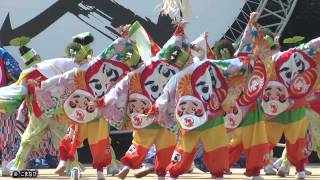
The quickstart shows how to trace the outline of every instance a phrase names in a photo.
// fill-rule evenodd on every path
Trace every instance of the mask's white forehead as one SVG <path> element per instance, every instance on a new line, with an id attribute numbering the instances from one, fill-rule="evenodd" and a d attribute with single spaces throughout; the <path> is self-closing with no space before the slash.
<path id="1" fill-rule="evenodd" d="M 209 66 L 205 72 L 205 73 L 200 76 L 196 82 L 196 85 L 201 82 L 204 82 L 212 88 L 219 88 L 221 87 L 221 83 L 219 79 L 218 78 L 216 70 L 213 67 Z"/>
<path id="2" fill-rule="evenodd" d="M 279 73 L 281 77 L 285 82 L 285 85 L 288 86 L 290 85 L 290 82 L 299 71 L 304 70 L 306 70 L 310 68 L 310 64 L 304 57 L 301 53 L 297 52 L 291 54 L 288 60 L 285 62 L 280 66 Z"/>
<path id="3" fill-rule="evenodd" d="M 305 69 L 309 69 L 310 68 L 310 64 L 304 57 L 301 53 L 297 52 L 296 52 L 292 54 L 291 55 L 287 61 L 281 65 L 280 69 L 285 68 L 283 67 L 288 67 L 292 69 L 292 70 L 296 70 L 297 66 L 298 66 L 297 63 L 301 60 L 304 65 Z"/>
<path id="4" fill-rule="evenodd" d="M 172 76 L 178 72 L 178 69 L 172 66 L 167 63 L 161 62 L 155 67 L 151 75 L 149 75 L 146 79 L 144 83 L 143 81 L 146 90 L 152 97 L 153 99 L 159 96 L 163 89 L 166 84 Z"/>
<path id="5" fill-rule="evenodd" d="M 106 62 L 104 62 L 100 67 L 96 74 L 95 74 L 91 77 L 90 78 L 88 82 L 89 86 L 93 92 L 94 96 L 99 97 L 101 97 L 106 94 L 115 83 L 121 79 L 119 78 L 123 75 L 124 71 L 123 69 L 110 63 Z"/>

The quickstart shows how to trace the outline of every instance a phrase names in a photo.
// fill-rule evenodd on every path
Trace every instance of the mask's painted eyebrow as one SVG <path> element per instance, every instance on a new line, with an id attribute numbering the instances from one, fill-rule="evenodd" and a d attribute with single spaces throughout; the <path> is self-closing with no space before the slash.
<path id="1" fill-rule="evenodd" d="M 105 73 L 106 69 L 106 64 L 103 64 L 103 71 L 101 72 Z"/>
<path id="2" fill-rule="evenodd" d="M 147 85 L 154 84 L 154 81 L 148 81 L 144 84 Z"/>
<path id="3" fill-rule="evenodd" d="M 84 98 L 88 101 L 89 101 L 91 100 L 87 97 Z"/>
<path id="4" fill-rule="evenodd" d="M 271 87 L 267 87 L 269 88 L 266 88 L 266 92 L 267 91 L 271 90 Z"/>
<path id="5" fill-rule="evenodd" d="M 281 69 L 280 68 L 280 72 L 287 71 L 289 70 L 289 67 L 285 67 Z"/>
<path id="6" fill-rule="evenodd" d="M 178 105 L 180 106 L 181 105 L 185 105 L 186 103 L 187 102 L 182 102 Z"/>
<path id="7" fill-rule="evenodd" d="M 130 99 L 132 100 L 129 100 L 129 102 L 136 102 L 138 100 L 134 99 Z"/>
<path id="8" fill-rule="evenodd" d="M 162 63 L 159 68 L 159 71 L 158 72 L 160 73 L 163 66 Z"/>
<path id="9" fill-rule="evenodd" d="M 97 79 L 91 79 L 93 80 L 89 81 L 89 83 L 95 83 L 100 81 Z"/>
<path id="10" fill-rule="evenodd" d="M 204 85 L 207 84 L 203 81 L 201 81 L 195 85 L 198 86 Z"/>
<path id="11" fill-rule="evenodd" d="M 196 104 L 198 103 L 192 102 L 194 105 L 198 107 L 200 105 Z"/>
<path id="12" fill-rule="evenodd" d="M 119 78 L 119 74 L 117 70 L 111 69 L 111 72 L 114 72 L 115 77 L 111 78 L 110 81 L 115 81 Z M 109 74 L 112 75 L 112 74 L 113 73 Z"/>
<path id="13" fill-rule="evenodd" d="M 74 98 L 80 98 L 80 95 L 76 95 L 74 96 L 72 97 Z"/>

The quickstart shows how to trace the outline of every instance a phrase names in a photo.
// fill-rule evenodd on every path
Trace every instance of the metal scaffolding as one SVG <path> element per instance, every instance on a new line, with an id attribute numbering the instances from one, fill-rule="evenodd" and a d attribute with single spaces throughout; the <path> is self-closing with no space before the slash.
<path id="1" fill-rule="evenodd" d="M 239 15 L 232 25 L 228 28 L 230 29 L 222 36 L 226 39 L 228 39 L 233 42 L 237 42 L 240 38 L 245 28 L 250 16 L 250 13 L 255 11 L 258 13 L 257 20 L 258 18 L 258 23 L 265 27 L 269 28 L 273 33 L 275 35 L 281 35 L 290 18 L 298 0 L 247 0 L 241 11 Z"/>

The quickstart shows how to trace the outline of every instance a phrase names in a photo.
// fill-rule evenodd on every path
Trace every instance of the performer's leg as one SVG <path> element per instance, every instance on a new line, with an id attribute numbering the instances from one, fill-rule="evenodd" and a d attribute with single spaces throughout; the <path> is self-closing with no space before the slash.
<path id="1" fill-rule="evenodd" d="M 230 167 L 239 160 L 242 152 L 243 152 L 242 137 L 241 133 L 242 129 L 243 128 L 239 127 L 237 129 L 232 132 L 232 138 L 229 144 L 229 165 Z"/>
<path id="2" fill-rule="evenodd" d="M 220 125 L 204 130 L 201 132 L 200 141 L 203 146 L 204 150 L 204 162 L 212 176 L 216 178 L 223 178 L 223 173 L 224 171 L 228 171 L 229 167 L 229 161 L 228 163 L 229 156 L 227 134 L 224 124 L 220 124 Z"/>
<path id="3" fill-rule="evenodd" d="M 167 168 L 169 172 L 172 179 L 174 179 L 188 171 L 193 161 L 196 152 L 196 148 L 199 143 L 201 132 L 193 131 L 189 132 L 185 133 L 187 134 L 179 134 L 179 141 L 172 156 L 171 161 Z"/>
<path id="4" fill-rule="evenodd" d="M 166 174 L 166 168 L 169 164 L 171 161 L 171 157 L 175 148 L 176 142 L 176 136 L 174 133 L 170 132 L 167 129 L 163 128 L 162 128 L 158 130 L 158 133 L 155 141 L 156 147 L 157 152 L 156 150 L 155 167 L 155 173 L 156 173 L 158 177 L 163 177 L 163 180 Z"/>
<path id="5" fill-rule="evenodd" d="M 0 119 L 1 127 L 0 125 L 1 133 L 1 139 L 0 144 L 1 142 L 2 156 L 2 162 L 1 166 L 2 172 L 2 176 L 9 176 L 10 174 L 10 172 L 8 168 L 6 167 L 9 162 L 14 158 L 14 150 L 15 136 L 17 135 L 15 131 L 15 115 L 13 114 L 6 113 L 6 116 L 1 116 L 2 119 Z M 2 113 L 1 113 L 2 115 L 4 114 Z"/>
<path id="6" fill-rule="evenodd" d="M 55 174 L 57 174 L 62 175 L 64 172 L 66 168 L 66 164 L 68 160 L 74 160 L 69 158 L 69 153 L 71 146 L 72 139 L 70 138 L 68 134 L 64 136 L 64 137 L 61 141 L 59 148 L 59 163 L 56 169 L 55 170 Z"/>
<path id="7" fill-rule="evenodd" d="M 109 135 L 109 131 L 107 121 L 103 119 L 96 120 L 98 121 L 88 123 L 87 125 L 88 129 L 87 130 L 88 137 L 88 141 L 93 160 L 93 168 L 98 170 L 97 171 L 98 179 L 104 179 L 103 170 L 103 168 L 110 164 L 112 160 L 111 149 L 110 151 Z"/>
<path id="8" fill-rule="evenodd" d="M 287 152 L 286 147 L 283 151 L 281 158 L 278 160 L 281 161 L 280 166 L 278 170 L 277 175 L 281 177 L 285 177 L 285 176 L 289 175 L 290 168 L 290 164 L 287 158 Z"/>
<path id="9" fill-rule="evenodd" d="M 144 128 L 140 129 L 134 129 L 133 132 L 133 139 L 132 144 L 120 161 L 121 163 L 124 167 L 120 172 L 118 175 L 119 178 L 124 179 L 127 175 L 128 174 L 130 169 L 137 169 L 140 167 L 144 160 L 148 151 L 154 142 L 157 137 L 158 131 L 158 129 L 153 129 Z"/>
<path id="10" fill-rule="evenodd" d="M 251 125 L 243 127 L 243 144 L 246 157 L 246 175 L 250 177 L 251 176 L 258 176 L 260 175 L 260 171 L 268 162 L 267 156 L 270 150 L 265 127 L 265 122 L 262 120 Z"/>
<path id="11" fill-rule="evenodd" d="M 289 124 L 285 130 L 285 134 L 287 151 L 287 157 L 290 163 L 294 165 L 296 167 L 296 171 L 299 173 L 300 172 L 304 173 L 304 166 L 307 161 L 307 157 L 304 151 L 304 150 L 306 146 L 305 134 L 307 126 L 307 121 L 306 117 L 304 117 L 300 120 Z"/>
<path id="12" fill-rule="evenodd" d="M 134 129 L 133 132 L 133 139 L 132 144 L 126 153 L 121 159 L 121 164 L 122 164 L 131 168 L 132 169 L 138 169 L 141 165 L 144 160 L 147 153 L 149 149 L 155 141 L 156 137 L 158 133 L 158 129 Z"/>
<path id="13" fill-rule="evenodd" d="M 270 150 L 274 149 L 273 148 L 280 140 L 286 126 L 285 124 L 281 124 L 277 122 L 273 122 L 269 120 L 266 120 L 265 123 L 266 130 L 268 141 L 270 144 Z"/>
<path id="14" fill-rule="evenodd" d="M 30 121 L 26 129 L 21 138 L 21 141 L 20 146 L 15 158 L 12 163 L 11 168 L 12 170 L 16 169 L 21 170 L 25 168 L 27 159 L 30 153 L 33 148 L 37 148 L 42 140 L 42 138 L 47 129 L 50 120 L 43 118 L 36 119 L 33 114 L 30 114 Z"/>
<path id="15" fill-rule="evenodd" d="M 155 168 L 154 168 L 156 152 L 156 146 L 153 144 L 149 150 L 146 156 L 142 166 L 139 170 L 134 176 L 137 178 L 141 178 L 151 173 L 153 173 Z"/>

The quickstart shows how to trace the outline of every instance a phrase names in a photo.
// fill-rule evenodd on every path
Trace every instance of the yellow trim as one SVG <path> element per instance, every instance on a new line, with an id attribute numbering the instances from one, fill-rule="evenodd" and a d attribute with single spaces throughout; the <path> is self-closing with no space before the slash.
<path id="1" fill-rule="evenodd" d="M 260 121 L 248 126 L 242 127 L 242 141 L 244 149 L 247 149 L 253 146 L 257 145 L 264 144 L 268 143 L 268 141 L 265 123 L 264 121 Z M 270 132 L 273 133 L 273 131 Z"/>
<path id="2" fill-rule="evenodd" d="M 88 139 L 89 144 L 95 144 L 102 140 L 110 138 L 109 137 L 109 130 L 107 121 L 102 118 L 98 120 L 98 121 L 90 123 L 83 124 L 79 124 L 79 141 L 82 143 L 87 137 Z"/>
<path id="3" fill-rule="evenodd" d="M 268 139 L 272 144 L 274 144 L 278 143 L 283 133 L 285 134 L 286 140 L 288 140 L 290 144 L 294 144 L 297 140 L 305 137 L 305 133 L 307 126 L 307 118 L 305 117 L 300 120 L 296 121 L 292 123 L 286 124 L 282 124 L 280 123 L 267 121 L 266 123 L 266 127 Z"/>
<path id="4" fill-rule="evenodd" d="M 219 125 L 211 128 L 209 128 L 203 131 L 194 131 L 188 132 L 184 135 L 180 134 L 178 148 L 182 149 L 185 152 L 191 153 L 196 147 L 200 142 L 203 146 L 205 151 L 207 152 L 212 151 L 219 148 L 224 147 L 228 145 L 227 135 L 226 130 L 223 124 Z"/>
<path id="5" fill-rule="evenodd" d="M 155 144 L 157 148 L 157 150 L 163 149 L 168 147 L 173 146 L 176 144 L 176 135 L 168 131 L 168 130 L 164 128 L 160 128 L 158 129 L 134 129 L 133 132 L 133 143 L 136 144 L 137 144 L 147 149 L 148 149 L 153 145 L 151 144 Z"/>

